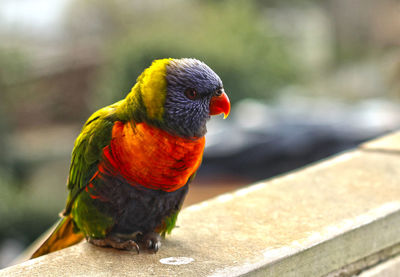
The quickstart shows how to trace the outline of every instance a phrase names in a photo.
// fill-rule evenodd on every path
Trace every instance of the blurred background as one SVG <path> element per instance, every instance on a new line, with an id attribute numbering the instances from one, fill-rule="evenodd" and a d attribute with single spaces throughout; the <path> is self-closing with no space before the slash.
<path id="1" fill-rule="evenodd" d="M 73 143 L 84 121 L 97 109 L 123 98 L 133 85 L 138 75 L 156 58 L 173 57 L 194 57 L 204 61 L 220 75 L 233 104 L 231 116 L 226 120 L 215 118 L 210 123 L 204 162 L 185 204 L 192 204 L 220 193 L 297 168 L 353 147 L 364 141 L 400 128 L 400 2 L 395 0 L 330 0 L 326 1 L 304 0 L 279 1 L 275 0 L 220 1 L 180 0 L 135 1 L 65 0 L 1 0 L 0 8 L 0 268 L 6 266 L 30 243 L 56 221 L 64 206 L 67 193 L 65 186 Z"/>

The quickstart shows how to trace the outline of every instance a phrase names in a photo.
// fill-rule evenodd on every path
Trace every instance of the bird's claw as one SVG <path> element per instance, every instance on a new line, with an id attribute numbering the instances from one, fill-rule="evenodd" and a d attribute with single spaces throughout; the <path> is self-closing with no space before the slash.
<path id="1" fill-rule="evenodd" d="M 89 242 L 97 246 L 106 247 L 111 247 L 116 249 L 125 250 L 131 250 L 135 249 L 138 254 L 139 254 L 140 248 L 138 244 L 134 241 L 132 240 L 128 240 L 122 241 L 116 238 L 108 237 L 104 239 L 98 239 L 88 238 L 88 242 Z"/>
<path id="2" fill-rule="evenodd" d="M 116 249 L 125 250 L 135 250 L 139 255 L 140 249 L 139 243 L 144 249 L 154 253 L 157 253 L 161 246 L 161 237 L 158 233 L 150 232 L 144 235 L 138 234 L 136 240 L 130 239 L 122 239 L 118 237 L 114 236 L 110 236 L 106 238 L 102 239 L 98 239 L 88 238 L 89 242 L 95 245 L 103 247 L 111 247 Z"/>
<path id="3" fill-rule="evenodd" d="M 148 250 L 156 254 L 161 246 L 161 238 L 159 234 L 154 232 L 150 232 L 143 236 L 142 241 L 147 250 Z"/>
<path id="4" fill-rule="evenodd" d="M 131 250 L 135 249 L 138 255 L 140 251 L 140 247 L 139 246 L 135 241 L 131 240 L 127 240 L 122 243 L 122 247 L 124 247 L 121 249 L 127 250 Z"/>

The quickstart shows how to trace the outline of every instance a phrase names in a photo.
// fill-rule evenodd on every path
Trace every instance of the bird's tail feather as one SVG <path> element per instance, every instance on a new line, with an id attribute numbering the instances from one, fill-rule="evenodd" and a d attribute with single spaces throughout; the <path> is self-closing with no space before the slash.
<path id="1" fill-rule="evenodd" d="M 61 219 L 59 223 L 55 229 L 52 233 L 46 240 L 34 253 L 31 257 L 31 259 L 65 248 L 75 244 L 79 242 L 84 238 L 83 234 L 77 231 L 73 221 L 71 215 L 67 215 Z"/>

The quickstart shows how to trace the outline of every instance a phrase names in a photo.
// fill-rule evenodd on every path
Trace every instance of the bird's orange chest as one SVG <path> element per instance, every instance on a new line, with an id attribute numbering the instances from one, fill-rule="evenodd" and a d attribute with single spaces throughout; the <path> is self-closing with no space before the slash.
<path id="1" fill-rule="evenodd" d="M 112 172 L 120 175 L 129 181 L 133 185 L 137 184 L 152 189 L 160 189 L 166 191 L 173 191 L 179 189 L 187 183 L 188 179 L 200 166 L 205 144 L 205 138 L 191 139 L 187 139 L 174 136 L 157 128 L 150 126 L 145 123 L 141 123 L 134 125 L 130 123 L 116 122 L 112 131 L 112 137 L 110 145 L 103 149 L 104 157 L 105 160 L 103 166 L 109 167 L 108 172 Z"/>

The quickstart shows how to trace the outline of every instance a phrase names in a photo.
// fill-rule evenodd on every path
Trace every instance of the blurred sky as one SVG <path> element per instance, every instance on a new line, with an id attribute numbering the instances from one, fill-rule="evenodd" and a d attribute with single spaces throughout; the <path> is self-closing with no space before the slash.
<path id="1" fill-rule="evenodd" d="M 2 0 L 0 3 L 0 26 L 3 31 L 12 32 L 19 31 L 30 32 L 43 35 L 54 35 L 60 27 L 62 17 L 61 17 L 69 0 L 54 0 L 50 1 L 44 0 Z"/>

